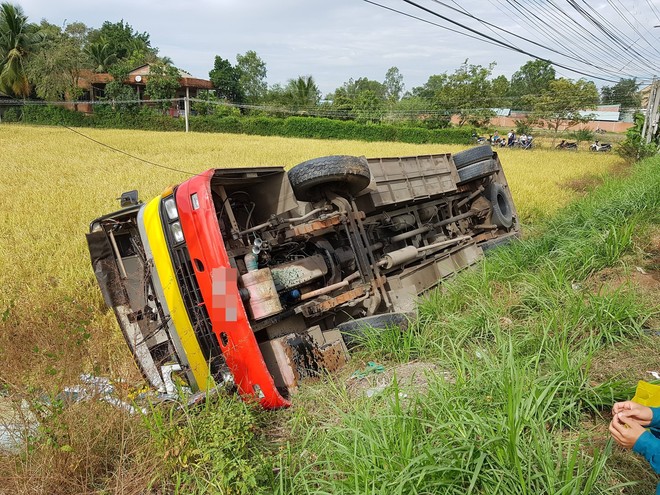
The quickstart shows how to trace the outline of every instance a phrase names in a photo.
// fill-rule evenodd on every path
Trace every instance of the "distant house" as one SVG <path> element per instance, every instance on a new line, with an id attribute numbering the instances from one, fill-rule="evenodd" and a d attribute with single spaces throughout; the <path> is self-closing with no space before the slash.
<path id="1" fill-rule="evenodd" d="M 580 125 L 580 128 L 584 128 L 592 130 L 605 130 L 613 132 L 622 132 L 632 126 L 632 120 L 628 114 L 623 114 L 620 110 L 620 105 L 599 105 L 595 109 L 587 110 L 580 112 L 583 117 L 589 115 L 592 119 L 588 122 Z M 525 120 L 530 113 L 523 111 L 499 108 L 493 108 L 495 115 L 490 121 L 491 125 L 501 127 L 515 128 L 518 121 Z"/>
<path id="2" fill-rule="evenodd" d="M 79 74 L 78 87 L 84 91 L 80 100 L 84 102 L 94 102 L 105 97 L 105 86 L 114 79 L 109 73 L 96 73 L 86 69 Z M 210 80 L 195 78 L 190 74 L 179 69 L 179 87 L 174 98 L 182 98 L 186 97 L 195 98 L 200 90 L 212 90 L 213 86 Z M 136 100 L 150 100 L 146 94 L 146 84 L 150 75 L 150 64 L 146 64 L 131 71 L 123 82 L 135 89 Z M 93 103 L 79 103 L 75 105 L 79 111 L 89 113 L 93 112 Z M 179 111 L 183 109 L 183 102 L 176 102 L 171 109 L 172 115 L 177 116 Z"/>
<path id="3" fill-rule="evenodd" d="M 582 111 L 579 113 L 583 116 L 590 116 L 593 121 L 608 122 L 618 122 L 621 118 L 620 107 L 619 103 L 614 105 L 600 105 L 595 109 Z"/>

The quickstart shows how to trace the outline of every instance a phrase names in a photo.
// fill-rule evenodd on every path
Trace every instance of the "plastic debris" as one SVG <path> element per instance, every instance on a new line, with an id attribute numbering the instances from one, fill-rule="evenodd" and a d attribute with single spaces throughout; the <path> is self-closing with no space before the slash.
<path id="1" fill-rule="evenodd" d="M 139 412 L 143 414 L 147 413 L 147 408 L 138 408 L 128 403 L 121 400 L 115 396 L 115 387 L 108 378 L 102 377 L 98 377 L 88 374 L 82 374 L 80 377 L 81 385 L 66 387 L 57 397 L 66 402 L 79 402 L 95 398 L 108 403 L 118 408 L 126 410 L 131 414 Z"/>
<path id="2" fill-rule="evenodd" d="M 370 375 L 384 373 L 385 371 L 384 366 L 370 361 L 364 369 L 355 371 L 351 376 L 351 377 L 359 380 L 364 378 Z"/>
<path id="3" fill-rule="evenodd" d="M 12 453 L 17 453 L 22 447 L 29 436 L 36 434 L 39 424 L 37 418 L 29 408 L 28 402 L 24 399 L 19 402 L 13 401 L 7 397 L 0 397 L 0 451 Z"/>

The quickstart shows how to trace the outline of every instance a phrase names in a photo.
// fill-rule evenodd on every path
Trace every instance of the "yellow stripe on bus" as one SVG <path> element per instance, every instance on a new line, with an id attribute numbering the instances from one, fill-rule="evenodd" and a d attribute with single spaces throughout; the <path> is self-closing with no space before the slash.
<path id="1" fill-rule="evenodd" d="M 215 385 L 213 379 L 209 375 L 209 369 L 196 337 L 186 310 L 176 278 L 173 266 L 168 249 L 159 212 L 161 197 L 156 197 L 145 206 L 144 217 L 145 229 L 151 249 L 156 270 L 159 277 L 171 318 L 187 357 L 193 375 L 200 390 L 205 391 Z"/>

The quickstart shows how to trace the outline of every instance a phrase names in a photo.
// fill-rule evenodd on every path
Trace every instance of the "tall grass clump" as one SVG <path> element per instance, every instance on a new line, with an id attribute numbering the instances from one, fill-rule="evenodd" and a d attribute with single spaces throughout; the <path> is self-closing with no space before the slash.
<path id="1" fill-rule="evenodd" d="M 163 461 L 160 469 L 156 472 L 151 484 L 167 493 L 190 494 L 218 493 L 255 495 L 268 492 L 265 487 L 272 486 L 273 464 L 262 433 L 263 412 L 258 405 L 241 402 L 238 398 L 220 396 L 196 407 L 184 406 L 173 407 L 152 406 L 149 414 L 144 419 L 157 450 L 156 456 Z"/>
<path id="2" fill-rule="evenodd" d="M 449 494 L 480 493 L 566 494 L 607 493 L 609 489 L 598 486 L 609 450 L 585 449 L 578 434 L 569 430 L 563 435 L 556 434 L 569 416 L 577 416 L 580 406 L 567 388 L 583 385 L 574 383 L 567 384 L 561 374 L 538 376 L 533 372 L 534 365 L 527 365 L 516 359 L 511 340 L 503 340 L 494 355 L 479 363 L 467 354 L 457 353 L 455 365 L 469 370 L 470 375 L 453 383 L 439 377 L 431 379 L 426 394 L 409 396 L 395 382 L 377 399 L 351 399 L 340 395 L 327 398 L 322 407 L 329 409 L 329 419 L 310 432 L 306 423 L 294 424 L 294 433 L 300 433 L 300 446 L 290 447 L 283 453 L 277 493 L 366 494 L 444 493 Z"/>

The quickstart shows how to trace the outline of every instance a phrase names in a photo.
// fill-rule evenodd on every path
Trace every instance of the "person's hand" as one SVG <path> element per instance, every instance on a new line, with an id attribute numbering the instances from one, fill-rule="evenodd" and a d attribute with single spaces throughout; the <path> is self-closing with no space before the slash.
<path id="1" fill-rule="evenodd" d="M 614 440 L 622 447 L 626 449 L 632 449 L 639 437 L 645 432 L 645 428 L 637 422 L 628 418 L 622 418 L 622 413 L 616 413 L 609 425 L 609 430 Z"/>
<path id="2" fill-rule="evenodd" d="M 648 426 L 653 419 L 653 415 L 652 411 L 649 407 L 641 405 L 632 401 L 626 401 L 614 403 L 612 412 L 615 417 L 618 413 L 625 424 L 628 419 L 632 420 L 644 426 Z"/>

